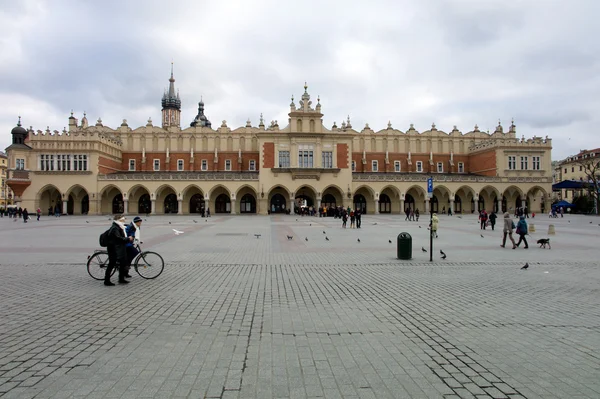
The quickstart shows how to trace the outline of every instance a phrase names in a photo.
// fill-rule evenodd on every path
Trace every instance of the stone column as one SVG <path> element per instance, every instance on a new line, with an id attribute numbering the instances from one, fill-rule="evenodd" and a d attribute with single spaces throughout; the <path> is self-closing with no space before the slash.
<path id="1" fill-rule="evenodd" d="M 404 214 L 405 209 L 404 207 L 405 203 L 404 200 L 400 200 L 400 213 L 401 215 Z"/>
<path id="2" fill-rule="evenodd" d="M 317 200 L 316 208 L 315 210 L 318 214 L 318 210 L 321 206 L 321 200 L 323 199 L 319 198 Z"/>
<path id="3" fill-rule="evenodd" d="M 151 215 L 155 215 L 156 213 L 156 201 L 155 199 L 151 199 Z"/>
<path id="4" fill-rule="evenodd" d="M 68 201 L 64 200 L 63 199 L 62 210 L 62 214 L 65 215 L 67 214 Z"/>
<path id="5" fill-rule="evenodd" d="M 237 214 L 236 213 L 236 201 L 237 200 L 233 199 L 231 201 L 231 210 L 230 214 L 233 215 Z"/>
<path id="6" fill-rule="evenodd" d="M 498 213 L 503 213 L 502 210 L 502 200 L 500 199 L 497 200 L 498 208 Z"/>
<path id="7" fill-rule="evenodd" d="M 206 213 L 209 208 L 209 199 L 205 199 L 204 201 L 204 205 L 205 213 L 206 215 Z"/>
<path id="8" fill-rule="evenodd" d="M 178 215 L 182 215 L 183 213 L 182 205 L 183 201 L 182 199 L 178 199 Z"/>
<path id="9" fill-rule="evenodd" d="M 101 198 L 99 198 L 95 201 L 96 203 L 96 213 L 97 215 L 101 215 L 102 213 L 101 202 Z"/>
<path id="10" fill-rule="evenodd" d="M 290 208 L 290 214 L 294 214 L 295 200 L 295 199 L 290 197 L 289 210 Z"/>
<path id="11" fill-rule="evenodd" d="M 454 213 L 454 209 L 455 201 L 452 197 L 450 200 L 450 209 L 452 213 L 453 215 Z"/>
<path id="12" fill-rule="evenodd" d="M 375 214 L 379 214 L 379 200 L 375 200 L 375 208 L 374 212 Z"/>
<path id="13" fill-rule="evenodd" d="M 425 213 L 427 214 L 429 213 L 430 205 L 430 200 L 429 198 L 425 198 Z"/>
<path id="14" fill-rule="evenodd" d="M 129 199 L 128 201 L 128 199 L 124 199 L 123 203 L 124 209 L 123 207 L 124 211 L 124 214 L 127 215 L 129 213 L 128 204 Z"/>

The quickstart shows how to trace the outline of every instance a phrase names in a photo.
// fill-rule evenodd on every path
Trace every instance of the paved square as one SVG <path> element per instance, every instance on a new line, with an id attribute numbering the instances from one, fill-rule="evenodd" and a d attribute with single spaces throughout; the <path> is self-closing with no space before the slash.
<path id="1" fill-rule="evenodd" d="M 429 262 L 427 221 L 407 222 L 400 215 L 365 215 L 362 229 L 341 229 L 338 219 L 288 216 L 217 216 L 207 219 L 172 216 L 150 216 L 142 227 L 144 247 L 161 253 L 168 265 L 157 280 L 144 280 L 135 274 L 129 286 L 106 287 L 89 277 L 85 269 L 86 256 L 97 248 L 98 235 L 111 223 L 104 216 L 47 218 L 27 223 L 0 218 L 0 393 L 1 397 L 36 398 L 471 398 L 600 398 L 600 218 L 585 216 L 528 219 L 537 227 L 529 238 L 530 249 L 500 249 L 500 231 L 480 230 L 476 215 L 440 216 L 439 238 L 434 243 L 434 262 Z M 396 260 L 396 236 L 404 230 L 413 236 L 413 261 Z M 539 249 L 534 240 L 550 236 L 552 249 Z M 550 223 L 556 226 L 556 235 L 546 235 Z M 526 272 L 519 269 L 526 261 L 532 266 Z M 449 258 L 440 260 L 440 248 Z M 185 231 L 177 237 L 171 229 Z"/>

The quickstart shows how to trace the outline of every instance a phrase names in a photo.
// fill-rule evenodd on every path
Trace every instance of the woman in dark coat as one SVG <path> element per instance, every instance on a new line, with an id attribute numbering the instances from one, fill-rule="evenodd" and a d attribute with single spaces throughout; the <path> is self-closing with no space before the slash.
<path id="1" fill-rule="evenodd" d="M 24 223 L 27 223 L 27 221 L 29 217 L 29 215 L 27 209 L 25 208 L 22 213 L 23 217 Z"/>
<path id="2" fill-rule="evenodd" d="M 118 281 L 122 284 L 130 283 L 125 278 L 127 271 L 128 262 L 127 261 L 127 253 L 126 244 L 133 241 L 133 237 L 127 237 L 125 228 L 125 217 L 122 215 L 115 215 L 113 223 L 109 230 L 107 252 L 108 250 L 109 263 L 105 273 L 104 285 L 109 286 L 114 286 L 115 284 L 110 281 L 110 278 L 113 270 L 118 264 L 119 276 Z"/>

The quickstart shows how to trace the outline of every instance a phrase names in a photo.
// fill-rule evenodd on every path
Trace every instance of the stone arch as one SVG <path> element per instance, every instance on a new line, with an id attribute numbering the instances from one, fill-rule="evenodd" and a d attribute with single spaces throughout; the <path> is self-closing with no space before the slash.
<path id="1" fill-rule="evenodd" d="M 295 206 L 300 208 L 304 205 L 309 208 L 313 206 L 313 208 L 317 206 L 317 190 L 312 186 L 308 184 L 305 184 L 300 186 L 296 189 L 294 193 L 295 199 Z"/>
<path id="2" fill-rule="evenodd" d="M 447 213 L 450 208 L 450 203 L 451 191 L 446 186 L 442 185 L 436 185 L 434 182 L 434 187 L 433 196 L 431 200 L 431 211 L 438 213 Z"/>
<path id="3" fill-rule="evenodd" d="M 179 210 L 178 198 L 179 198 L 177 191 L 169 184 L 163 184 L 156 189 L 154 193 L 155 203 L 155 213 L 161 214 L 166 213 L 177 213 Z"/>
<path id="4" fill-rule="evenodd" d="M 476 193 L 472 187 L 465 185 L 458 187 L 455 193 L 455 209 L 456 213 L 473 213 L 476 209 L 477 206 L 474 202 L 475 197 Z"/>
<path id="5" fill-rule="evenodd" d="M 124 212 L 123 190 L 115 185 L 111 184 L 103 187 L 99 194 L 100 200 L 100 213 L 105 214 L 115 214 Z"/>
<path id="6" fill-rule="evenodd" d="M 401 193 L 398 187 L 390 184 L 383 187 L 380 191 L 379 203 L 380 203 L 379 207 L 380 213 L 400 213 L 400 200 Z M 382 205 L 382 203 L 390 204 L 388 205 Z M 383 200 L 381 196 L 385 196 Z M 386 201 L 389 199 L 389 202 Z"/>
<path id="7" fill-rule="evenodd" d="M 228 188 L 221 184 L 219 184 L 210 189 L 209 199 L 210 197 L 209 206 L 210 211 L 211 209 L 211 214 L 224 213 L 231 213 L 231 193 Z"/>
<path id="8" fill-rule="evenodd" d="M 480 189 L 478 197 L 479 197 L 478 205 L 476 210 L 480 211 L 485 209 L 490 214 L 492 211 L 497 212 L 499 211 L 498 200 L 502 198 L 498 188 L 488 185 Z"/>
<path id="9" fill-rule="evenodd" d="M 254 214 L 258 212 L 258 194 L 255 188 L 248 184 L 244 184 L 236 190 L 235 196 L 236 202 L 236 213 L 245 214 Z"/>
<path id="10" fill-rule="evenodd" d="M 182 199 L 182 213 L 186 214 L 197 213 L 203 213 L 204 207 L 204 192 L 198 185 L 194 184 L 190 184 L 183 189 L 181 193 Z"/>
<path id="11" fill-rule="evenodd" d="M 321 193 L 321 206 L 326 208 L 326 216 L 334 216 L 335 212 L 335 208 L 343 205 L 344 199 L 344 192 L 338 185 L 332 184 L 325 187 Z"/>
<path id="12" fill-rule="evenodd" d="M 540 212 L 544 213 L 548 211 L 550 206 L 550 198 L 547 192 L 541 187 L 536 185 L 528 189 L 526 196 L 527 196 L 527 204 L 529 212 L 534 212 L 538 213 Z"/>
<path id="13" fill-rule="evenodd" d="M 523 191 L 517 186 L 511 185 L 504 190 L 502 194 L 503 207 L 503 211 L 514 212 L 517 208 L 521 207 L 522 198 L 524 197 Z"/>
<path id="14" fill-rule="evenodd" d="M 411 204 L 410 200 L 412 199 L 414 205 L 411 205 L 411 210 L 415 211 L 418 209 L 421 214 L 425 212 L 425 203 L 426 193 L 424 188 L 419 185 L 412 185 L 406 190 L 405 197 L 405 204 Z"/>
<path id="15" fill-rule="evenodd" d="M 369 186 L 364 184 L 359 186 L 354 190 L 354 193 L 356 193 L 360 191 L 365 190 L 369 193 L 370 197 L 369 199 L 370 199 L 374 200 L 375 196 L 375 191 Z"/>
<path id="16" fill-rule="evenodd" d="M 84 187 L 79 184 L 75 184 L 69 188 L 66 192 L 66 197 L 68 202 L 67 209 L 67 213 L 71 215 L 76 215 L 87 214 L 89 211 L 89 193 Z"/>
<path id="17" fill-rule="evenodd" d="M 59 212 L 62 213 L 62 195 L 60 191 L 56 186 L 52 184 L 48 184 L 43 187 L 38 191 L 36 200 L 37 204 L 37 207 L 41 209 L 43 213 L 54 214 L 56 205 L 60 206 L 59 207 Z M 50 211 L 49 207 L 52 207 L 52 210 Z"/>
<path id="18" fill-rule="evenodd" d="M 354 190 L 352 202 L 352 208 L 361 210 L 362 214 L 374 214 L 376 209 L 375 196 L 375 192 L 370 186 L 366 185 L 360 185 Z"/>
<path id="19" fill-rule="evenodd" d="M 268 213 L 290 213 L 295 210 L 291 208 L 292 202 L 290 198 L 292 194 L 285 186 L 279 185 L 275 185 L 268 190 L 267 195 L 267 201 Z"/>

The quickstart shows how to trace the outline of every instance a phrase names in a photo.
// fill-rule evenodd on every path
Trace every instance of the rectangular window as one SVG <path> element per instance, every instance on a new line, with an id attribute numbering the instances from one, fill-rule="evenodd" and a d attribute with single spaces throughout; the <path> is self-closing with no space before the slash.
<path id="1" fill-rule="evenodd" d="M 352 171 L 355 172 L 356 170 L 356 161 L 352 161 Z"/>
<path id="2" fill-rule="evenodd" d="M 532 169 L 535 170 L 539 170 L 541 169 L 540 160 L 540 156 L 536 156 L 532 157 Z"/>
<path id="3" fill-rule="evenodd" d="M 46 170 L 45 159 L 45 155 L 41 154 L 43 155 L 40 155 L 40 167 L 39 167 L 41 171 L 45 171 Z"/>
<path id="4" fill-rule="evenodd" d="M 299 167 L 302 168 L 313 168 L 313 151 L 311 150 L 300 150 L 299 153 Z"/>
<path id="5" fill-rule="evenodd" d="M 50 169 L 48 170 L 53 171 L 54 171 L 54 155 L 50 155 L 49 158 L 50 156 L 49 165 Z"/>
<path id="6" fill-rule="evenodd" d="M 62 155 L 56 155 L 56 170 L 58 171 L 62 171 Z"/>
<path id="7" fill-rule="evenodd" d="M 579 169 L 579 171 L 582 171 L 582 167 L 580 164 Z M 535 157 L 534 156 L 534 158 L 535 158 Z M 535 161 L 534 160 L 534 162 L 535 162 Z M 534 167 L 534 169 L 535 169 L 535 168 Z"/>
<path id="8" fill-rule="evenodd" d="M 564 173 L 567 173 L 567 168 L 565 168 L 564 171 Z"/>
<path id="9" fill-rule="evenodd" d="M 463 162 L 459 162 L 458 165 L 458 172 L 460 173 L 464 173 L 464 164 Z"/>
<path id="10" fill-rule="evenodd" d="M 322 153 L 322 167 L 325 168 L 333 168 L 333 152 L 329 151 L 325 151 L 323 152 Z"/>
<path id="11" fill-rule="evenodd" d="M 524 156 L 521 156 L 520 158 L 521 166 L 521 170 L 527 170 L 528 168 L 528 157 Z"/>
<path id="12" fill-rule="evenodd" d="M 442 162 L 438 162 L 437 165 L 437 172 L 439 173 L 443 173 L 443 164 Z"/>
<path id="13" fill-rule="evenodd" d="M 279 151 L 279 167 L 282 168 L 289 168 L 290 166 L 290 152 L 288 151 Z"/>
<path id="14" fill-rule="evenodd" d="M 158 159 L 154 159 L 153 163 L 153 167 L 154 171 L 159 171 L 160 169 L 160 160 Z"/>
<path id="15" fill-rule="evenodd" d="M 574 171 L 574 167 L 571 168 L 572 174 Z"/>
<path id="16" fill-rule="evenodd" d="M 372 162 L 372 172 L 378 172 L 378 161 L 374 160 Z"/>
<path id="17" fill-rule="evenodd" d="M 394 164 L 394 171 L 396 172 L 400 172 L 401 170 L 401 165 L 400 161 L 395 161 Z"/>
<path id="18" fill-rule="evenodd" d="M 423 172 L 423 165 L 422 161 L 417 161 L 416 166 L 416 171 L 419 172 Z"/>
<path id="19" fill-rule="evenodd" d="M 180 171 L 184 171 L 184 160 L 182 159 L 178 159 L 177 162 L 177 170 Z"/>
<path id="20" fill-rule="evenodd" d="M 129 162 L 129 171 L 135 171 L 136 169 L 136 164 L 135 159 L 130 159 Z"/>
<path id="21" fill-rule="evenodd" d="M 509 156 L 508 159 L 508 169 L 511 170 L 515 170 L 516 168 L 516 156 Z"/>
<path id="22" fill-rule="evenodd" d="M 16 169 L 19 170 L 24 170 L 25 168 L 25 160 L 23 159 L 18 158 L 17 160 L 16 158 Z"/>
<path id="23" fill-rule="evenodd" d="M 71 170 L 71 164 L 72 160 L 71 159 L 71 155 L 67 155 L 65 156 L 66 158 L 66 170 L 69 171 Z"/>
<path id="24" fill-rule="evenodd" d="M 207 171 L 208 169 L 207 164 L 208 166 L 208 164 L 207 160 L 203 159 L 201 162 L 201 170 L 203 171 Z"/>
<path id="25" fill-rule="evenodd" d="M 254 160 L 250 160 L 249 163 L 249 170 L 251 171 L 255 171 L 256 169 L 256 161 Z"/>
<path id="26" fill-rule="evenodd" d="M 231 160 L 225 160 L 225 170 L 227 171 L 231 171 Z"/>

